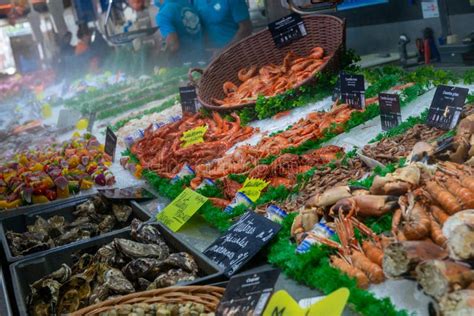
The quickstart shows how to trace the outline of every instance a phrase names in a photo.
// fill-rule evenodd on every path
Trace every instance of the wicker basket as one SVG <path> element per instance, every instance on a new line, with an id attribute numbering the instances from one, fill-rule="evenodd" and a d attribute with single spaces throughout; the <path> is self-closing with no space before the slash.
<path id="1" fill-rule="evenodd" d="M 270 64 L 281 64 L 286 54 L 291 51 L 300 56 L 307 56 L 310 50 L 317 46 L 323 47 L 326 55 L 330 57 L 327 63 L 319 70 L 325 72 L 336 72 L 340 67 L 340 59 L 345 43 L 345 21 L 333 16 L 325 15 L 315 15 L 311 16 L 303 16 L 308 35 L 280 49 L 275 46 L 270 31 L 265 29 L 231 46 L 221 54 L 204 70 L 197 68 L 189 69 L 189 79 L 197 88 L 198 99 L 206 109 L 222 112 L 228 112 L 248 107 L 255 106 L 255 102 L 228 107 L 215 106 L 212 102 L 213 98 L 220 99 L 224 98 L 223 84 L 227 81 L 239 83 L 237 74 L 240 69 L 254 65 L 259 67 Z M 311 77 L 293 88 L 316 83 L 316 77 Z M 197 83 L 193 78 L 194 71 L 202 75 Z"/>
<path id="2" fill-rule="evenodd" d="M 99 315 L 99 314 L 119 307 L 126 304 L 149 303 L 147 304 L 162 303 L 189 303 L 187 302 L 199 303 L 205 306 L 206 312 L 215 312 L 222 297 L 225 289 L 223 288 L 212 286 L 178 286 L 167 288 L 134 293 L 105 301 L 82 309 L 69 315 L 72 316 L 86 316 Z"/>

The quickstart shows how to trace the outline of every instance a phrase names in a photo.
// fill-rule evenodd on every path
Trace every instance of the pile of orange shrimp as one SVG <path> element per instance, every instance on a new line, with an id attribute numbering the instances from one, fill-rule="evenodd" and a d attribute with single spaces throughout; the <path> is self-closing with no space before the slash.
<path id="1" fill-rule="evenodd" d="M 242 126 L 238 115 L 232 114 L 234 121 L 232 122 L 225 120 L 217 113 L 213 113 L 211 118 L 205 118 L 197 114 L 191 116 L 186 114 L 181 120 L 168 124 L 158 129 L 154 130 L 152 125 L 146 129 L 144 137 L 131 147 L 131 152 L 138 158 L 141 165 L 144 169 L 148 169 L 154 171 L 159 175 L 168 178 L 174 177 L 181 169 L 185 163 L 192 166 L 208 162 L 216 158 L 220 157 L 230 148 L 235 144 L 252 136 L 254 132 L 254 128 L 247 126 Z M 181 139 L 184 132 L 206 124 L 208 128 L 204 136 L 204 142 L 184 147 Z"/>
<path id="2" fill-rule="evenodd" d="M 238 78 L 242 83 L 238 86 L 234 83 L 229 81 L 224 83 L 223 89 L 226 96 L 223 100 L 213 99 L 214 103 L 223 107 L 234 106 L 249 103 L 256 100 L 259 95 L 270 97 L 282 93 L 296 86 L 312 76 L 326 63 L 329 57 L 324 57 L 324 50 L 320 47 L 315 47 L 309 53 L 307 57 L 298 57 L 293 52 L 289 52 L 285 57 L 281 65 L 273 65 L 273 64 L 262 66 L 259 70 L 255 65 L 242 69 L 238 72 Z"/>
<path id="3" fill-rule="evenodd" d="M 292 146 L 296 147 L 308 140 L 314 140 L 323 136 L 324 130 L 334 123 L 343 123 L 347 121 L 355 110 L 346 105 L 341 105 L 329 112 L 318 112 L 310 113 L 306 118 L 299 121 L 293 125 L 290 129 L 276 135 L 263 138 L 256 146 L 245 145 L 239 146 L 233 153 L 227 154 L 221 158 L 208 164 L 203 164 L 196 166 L 196 178 L 194 182 L 196 185 L 205 178 L 214 179 L 219 179 L 231 174 L 240 174 L 249 173 L 253 168 L 259 164 L 259 160 L 267 157 L 271 155 L 279 155 L 282 150 Z"/>

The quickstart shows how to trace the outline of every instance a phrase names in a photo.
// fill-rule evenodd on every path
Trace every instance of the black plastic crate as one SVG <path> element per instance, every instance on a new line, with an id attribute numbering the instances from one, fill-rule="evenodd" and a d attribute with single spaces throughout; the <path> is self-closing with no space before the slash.
<path id="1" fill-rule="evenodd" d="M 85 193 L 87 194 L 82 193 L 68 197 L 69 198 L 59 199 L 49 202 L 23 206 L 16 208 L 4 210 L 0 210 L 0 220 L 7 218 L 38 211 L 47 209 L 68 203 L 74 200 L 93 196 L 98 193 L 95 192 L 93 193 Z"/>
<path id="2" fill-rule="evenodd" d="M 26 255 L 22 256 L 14 256 L 10 248 L 9 242 L 6 236 L 7 231 L 13 231 L 19 233 L 27 232 L 27 225 L 33 225 L 38 215 L 46 219 L 48 219 L 56 215 L 63 216 L 70 222 L 74 220 L 73 212 L 76 206 L 88 200 L 91 196 L 87 197 L 81 197 L 71 200 L 67 203 L 62 203 L 51 207 L 28 213 L 2 219 L 0 222 L 0 236 L 3 247 L 6 260 L 11 263 L 12 262 L 33 257 L 59 249 L 61 249 L 69 245 L 85 241 L 83 240 L 76 241 L 69 244 L 60 246 Z M 133 201 L 128 202 L 124 202 L 132 207 L 132 213 L 130 219 L 136 218 L 142 221 L 147 221 L 150 217 L 138 204 Z M 115 232 L 113 231 L 107 233 L 89 238 L 93 240 L 109 234 L 113 234 Z M 125 230 L 129 227 L 125 227 L 114 231 Z"/>
<path id="3" fill-rule="evenodd" d="M 12 283 L 17 311 L 21 315 L 27 315 L 26 297 L 30 294 L 29 284 L 34 282 L 60 268 L 63 263 L 70 265 L 72 264 L 72 255 L 78 251 L 94 253 L 98 248 L 111 242 L 116 238 L 123 238 L 130 239 L 130 230 L 116 232 L 94 240 L 90 239 L 79 244 L 70 245 L 52 252 L 33 258 L 18 261 L 10 265 L 10 271 L 12 278 Z M 193 256 L 199 268 L 198 277 L 195 281 L 179 283 L 179 285 L 205 285 L 218 282 L 222 280 L 222 270 L 214 263 L 200 252 L 187 243 L 180 239 L 167 228 L 159 223 L 153 223 L 152 225 L 156 226 L 169 247 L 171 252 L 186 252 Z"/>
<path id="4" fill-rule="evenodd" d="M 8 316 L 12 315 L 12 312 L 10 304 L 9 305 L 8 295 L 5 278 L 3 274 L 3 271 L 0 267 L 0 315 L 4 316 Z"/>

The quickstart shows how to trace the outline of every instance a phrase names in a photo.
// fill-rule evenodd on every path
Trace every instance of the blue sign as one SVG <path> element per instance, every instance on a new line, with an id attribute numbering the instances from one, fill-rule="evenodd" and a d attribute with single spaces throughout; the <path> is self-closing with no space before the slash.
<path id="1" fill-rule="evenodd" d="M 360 7 L 374 5 L 387 3 L 390 1 L 388 0 L 345 0 L 342 4 L 338 5 L 338 10 L 346 10 Z"/>

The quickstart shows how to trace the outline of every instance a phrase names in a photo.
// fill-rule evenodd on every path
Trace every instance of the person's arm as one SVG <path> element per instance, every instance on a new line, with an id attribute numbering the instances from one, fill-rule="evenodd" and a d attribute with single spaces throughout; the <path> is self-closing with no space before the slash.
<path id="1" fill-rule="evenodd" d="M 169 52 L 173 53 L 179 50 L 180 45 L 178 36 L 176 32 L 175 32 L 168 34 L 168 36 L 166 38 L 166 48 Z"/>
<path id="2" fill-rule="evenodd" d="M 232 40 L 230 44 L 232 44 L 241 40 L 251 35 L 252 31 L 252 24 L 250 20 L 245 20 L 239 23 L 239 28 L 237 32 Z"/>
<path id="3" fill-rule="evenodd" d="M 229 45 L 239 41 L 248 36 L 252 34 L 252 26 L 249 13 L 248 7 L 245 0 L 229 0 L 230 8 L 232 17 L 236 23 L 238 23 L 239 27 L 237 31 Z"/>
<path id="4" fill-rule="evenodd" d="M 162 8 L 157 16 L 157 24 L 160 30 L 160 32 L 166 43 L 166 50 L 171 52 L 175 52 L 180 48 L 178 34 L 173 22 L 172 10 L 166 10 L 166 8 Z"/>

